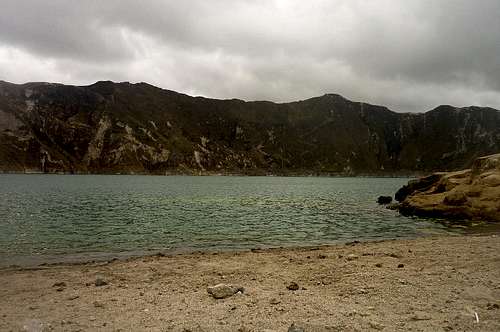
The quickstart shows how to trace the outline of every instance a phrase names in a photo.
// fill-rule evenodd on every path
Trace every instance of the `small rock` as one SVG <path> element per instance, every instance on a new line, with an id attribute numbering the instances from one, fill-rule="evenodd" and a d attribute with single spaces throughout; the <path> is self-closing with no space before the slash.
<path id="1" fill-rule="evenodd" d="M 67 286 L 65 282 L 57 282 L 53 284 L 52 287 L 57 287 L 62 288 L 60 287 L 65 287 Z"/>
<path id="2" fill-rule="evenodd" d="M 299 285 L 295 282 L 291 282 L 287 287 L 288 290 L 294 291 L 299 290 Z"/>
<path id="3" fill-rule="evenodd" d="M 317 258 L 321 259 L 325 259 L 328 257 L 325 255 L 321 254 L 317 256 L 319 257 Z"/>
<path id="4" fill-rule="evenodd" d="M 399 210 L 399 209 L 401 205 L 400 203 L 390 203 L 386 205 L 386 208 L 390 210 Z"/>
<path id="5" fill-rule="evenodd" d="M 270 300 L 270 304 L 275 305 L 279 304 L 280 302 L 281 304 L 281 301 L 275 298 L 273 298 Z"/>
<path id="6" fill-rule="evenodd" d="M 108 285 L 108 282 L 107 282 L 101 278 L 97 278 L 95 281 L 94 285 L 98 287 Z"/>
<path id="7" fill-rule="evenodd" d="M 305 332 L 305 329 L 299 326 L 294 323 L 292 323 L 292 325 L 288 328 L 288 332 Z"/>
<path id="8" fill-rule="evenodd" d="M 381 205 L 385 205 L 391 203 L 392 201 L 392 197 L 390 196 L 379 196 L 377 200 L 377 203 Z"/>
<path id="9" fill-rule="evenodd" d="M 354 254 L 350 254 L 348 255 L 347 255 L 346 259 L 349 261 L 355 260 L 359 258 L 360 257 Z"/>
<path id="10" fill-rule="evenodd" d="M 490 304 L 492 303 L 488 303 L 487 306 L 487 310 L 496 310 L 500 308 L 500 306 L 496 303 Z"/>
<path id="11" fill-rule="evenodd" d="M 377 330 L 381 330 L 385 328 L 385 326 L 377 322 L 369 322 L 370 327 Z"/>
<path id="12" fill-rule="evenodd" d="M 66 299 L 71 301 L 79 298 L 79 296 L 78 295 L 74 295 L 69 297 Z"/>
<path id="13" fill-rule="evenodd" d="M 381 268 L 382 267 L 382 263 L 379 263 L 375 264 L 376 267 Z"/>
<path id="14" fill-rule="evenodd" d="M 429 315 L 428 314 L 424 312 L 416 311 L 412 317 L 411 315 L 411 320 L 418 321 L 425 320 L 429 320 L 431 319 Z"/>
<path id="15" fill-rule="evenodd" d="M 392 253 L 388 254 L 389 257 L 396 258 L 402 258 L 402 256 L 398 254 L 394 253 Z"/>
<path id="16" fill-rule="evenodd" d="M 244 288 L 240 286 L 236 286 L 225 284 L 217 284 L 219 285 L 212 286 L 207 288 L 207 292 L 212 295 L 213 298 L 217 299 L 221 299 L 229 297 L 239 292 L 243 293 L 244 292 Z"/>
<path id="17" fill-rule="evenodd" d="M 400 263 L 400 265 L 399 263 L 397 267 L 400 268 L 404 268 L 404 264 Z"/>
<path id="18" fill-rule="evenodd" d="M 94 307 L 99 308 L 104 308 L 104 304 L 103 303 L 98 301 L 94 301 L 93 303 Z"/>

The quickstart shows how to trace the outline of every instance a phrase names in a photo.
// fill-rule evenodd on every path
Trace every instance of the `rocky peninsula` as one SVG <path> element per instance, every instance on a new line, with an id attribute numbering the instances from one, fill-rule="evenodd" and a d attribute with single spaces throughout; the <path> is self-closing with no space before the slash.
<path id="1" fill-rule="evenodd" d="M 495 154 L 476 159 L 470 169 L 454 172 L 439 172 L 410 182 L 396 193 L 395 198 L 401 203 L 396 206 L 402 214 L 429 217 L 500 222 L 500 154 Z"/>

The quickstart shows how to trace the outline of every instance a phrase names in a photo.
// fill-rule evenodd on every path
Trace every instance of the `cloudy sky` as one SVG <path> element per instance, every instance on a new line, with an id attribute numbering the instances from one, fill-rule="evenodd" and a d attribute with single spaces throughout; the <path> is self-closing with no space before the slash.
<path id="1" fill-rule="evenodd" d="M 45 81 L 84 85 L 100 80 L 147 82 L 160 87 L 190 94 L 219 98 L 237 98 L 252 100 L 292 101 L 330 93 L 339 93 L 350 99 L 385 105 L 396 111 L 426 111 L 440 104 L 460 106 L 479 105 L 500 108 L 500 0 L 324 0 L 184 0 L 180 1 L 98 0 L 0 0 L 0 79 L 17 83 L 32 81 Z"/>

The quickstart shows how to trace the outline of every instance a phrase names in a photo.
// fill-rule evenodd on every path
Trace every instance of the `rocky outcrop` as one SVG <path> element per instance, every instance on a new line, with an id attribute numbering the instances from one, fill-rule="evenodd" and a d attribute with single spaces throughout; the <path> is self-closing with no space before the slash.
<path id="1" fill-rule="evenodd" d="M 145 84 L 98 82 L 89 86 L 72 86 L 44 83 L 30 83 L 19 85 L 0 81 L 0 172 L 135 173 L 158 174 L 181 173 L 308 174 L 340 174 L 344 175 L 425 173 L 438 170 L 453 170 L 469 167 L 476 157 L 500 151 L 500 112 L 492 108 L 442 106 L 425 113 L 413 114 L 392 112 L 385 107 L 350 101 L 338 95 L 331 94 L 292 103 L 246 102 L 239 100 L 221 100 L 193 97 Z"/>
<path id="2" fill-rule="evenodd" d="M 396 193 L 396 199 L 400 201 L 399 210 L 402 214 L 409 215 L 458 219 L 494 221 L 500 221 L 500 153 L 476 159 L 470 169 L 454 172 L 447 172 L 436 173 L 411 182 Z"/>

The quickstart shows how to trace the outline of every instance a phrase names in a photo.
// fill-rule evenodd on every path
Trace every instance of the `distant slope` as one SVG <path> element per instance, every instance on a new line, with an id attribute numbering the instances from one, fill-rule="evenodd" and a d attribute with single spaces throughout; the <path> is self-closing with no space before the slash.
<path id="1" fill-rule="evenodd" d="M 388 174 L 460 169 L 467 166 L 479 156 L 500 152 L 500 111 L 489 108 L 474 107 L 460 108 L 441 106 L 429 112 L 416 114 L 393 112 L 384 107 L 350 101 L 338 95 L 330 94 L 297 102 L 278 104 L 270 102 L 246 102 L 239 100 L 219 100 L 188 96 L 142 83 L 137 84 L 104 82 L 82 87 L 43 83 L 30 83 L 18 85 L 0 81 L 0 171 L 31 172 L 124 173 L 144 173 L 163 174 L 167 172 L 196 173 L 201 171 L 226 173 L 231 172 L 251 174 L 330 173 L 353 174 Z"/>

